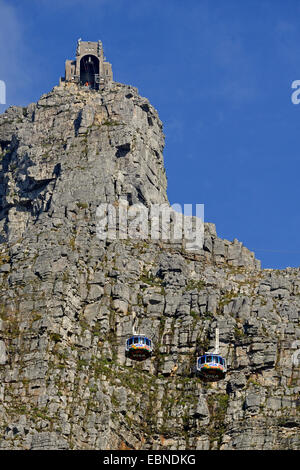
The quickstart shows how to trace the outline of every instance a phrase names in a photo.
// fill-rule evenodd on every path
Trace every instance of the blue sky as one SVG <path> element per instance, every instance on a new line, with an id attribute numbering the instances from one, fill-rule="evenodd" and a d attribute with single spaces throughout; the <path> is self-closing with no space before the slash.
<path id="1" fill-rule="evenodd" d="M 218 236 L 231 240 L 237 238 L 256 254 L 265 268 L 299 267 L 300 263 L 299 233 L 300 229 L 299 141 L 300 105 L 291 104 L 292 82 L 300 78 L 300 0 L 101 0 L 0 0 L 0 79 L 7 83 L 7 106 L 0 105 L 1 113 L 9 105 L 26 105 L 36 100 L 58 83 L 59 76 L 64 75 L 64 59 L 74 58 L 77 39 L 90 40 L 102 40 L 106 57 L 113 67 L 114 79 L 137 87 L 141 95 L 147 97 L 157 110 L 164 125 L 166 143 L 164 155 L 168 179 L 168 196 L 171 203 L 205 203 L 205 220 L 216 224 Z"/>

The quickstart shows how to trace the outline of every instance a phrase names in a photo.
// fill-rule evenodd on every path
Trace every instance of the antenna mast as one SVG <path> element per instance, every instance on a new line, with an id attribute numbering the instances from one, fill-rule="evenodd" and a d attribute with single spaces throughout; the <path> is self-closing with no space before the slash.
<path id="1" fill-rule="evenodd" d="M 135 329 L 136 323 L 136 314 L 133 310 L 132 313 L 132 318 L 133 316 L 132 325 L 132 332 L 134 336 L 136 333 L 136 327 Z"/>
<path id="2" fill-rule="evenodd" d="M 215 349 L 214 353 L 218 355 L 219 353 L 219 328 L 217 327 L 215 331 Z"/>

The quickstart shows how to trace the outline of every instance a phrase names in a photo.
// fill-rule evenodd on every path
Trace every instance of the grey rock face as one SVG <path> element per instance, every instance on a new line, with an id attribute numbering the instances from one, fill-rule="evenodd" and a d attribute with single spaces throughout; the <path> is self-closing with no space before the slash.
<path id="1" fill-rule="evenodd" d="M 23 109 L 11 107 L 0 119 L 0 139 L 2 151 L 2 158 L 0 190 L 2 213 L 2 239 L 12 242 L 23 236 L 25 228 L 33 221 L 56 227 L 63 223 L 64 219 L 71 220 L 77 210 L 87 208 L 94 212 L 99 204 L 107 202 L 113 203 L 122 196 L 133 204 L 140 202 L 144 204 L 166 202 L 166 178 L 163 163 L 162 153 L 164 141 L 161 130 L 162 126 L 156 112 L 147 100 L 140 98 L 134 88 L 119 84 L 115 84 L 101 94 L 80 89 L 75 85 L 57 87 L 50 93 L 42 97 L 37 103 Z"/>
<path id="2" fill-rule="evenodd" d="M 0 177 L 0 294 L 0 449 L 299 449 L 299 365 L 293 363 L 299 339 L 300 286 L 299 269 L 288 268 L 282 271 L 262 270 L 253 253 L 236 240 L 232 242 L 218 238 L 214 224 L 205 224 L 204 248 L 191 253 L 178 244 L 166 241 L 136 240 L 101 241 L 96 235 L 96 209 L 100 203 L 118 203 L 120 196 L 132 204 L 168 203 L 162 153 L 164 142 L 161 123 L 154 108 L 131 87 L 115 83 L 101 92 L 80 89 L 75 85 L 60 86 L 26 108 L 12 107 L 0 117 L 1 172 Z M 221 354 L 227 358 L 228 372 L 224 380 L 216 383 L 205 383 L 193 374 L 196 356 L 214 347 L 214 331 L 219 325 Z M 124 346 L 134 324 L 138 331 L 151 337 L 154 344 L 153 358 L 137 364 L 124 356 Z"/>

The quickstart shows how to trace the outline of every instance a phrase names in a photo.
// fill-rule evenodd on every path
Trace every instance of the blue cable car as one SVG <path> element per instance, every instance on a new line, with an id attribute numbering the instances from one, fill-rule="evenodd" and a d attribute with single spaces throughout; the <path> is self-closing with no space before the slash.
<path id="1" fill-rule="evenodd" d="M 213 352 L 206 352 L 201 356 L 197 358 L 196 368 L 196 372 L 203 378 L 208 381 L 217 381 L 224 378 L 227 370 L 226 361 L 219 353 L 219 328 L 216 328 L 215 339 L 215 348 Z"/>
<path id="2" fill-rule="evenodd" d="M 224 378 L 227 370 L 226 361 L 223 357 L 218 354 L 210 353 L 206 353 L 198 358 L 196 368 L 198 374 L 203 378 L 209 381 L 216 381 L 220 380 Z"/>
<path id="3" fill-rule="evenodd" d="M 152 341 L 143 334 L 133 335 L 127 339 L 125 349 L 125 353 L 126 357 L 130 358 L 130 359 L 138 361 L 142 361 L 151 357 L 153 348 L 152 347 Z"/>

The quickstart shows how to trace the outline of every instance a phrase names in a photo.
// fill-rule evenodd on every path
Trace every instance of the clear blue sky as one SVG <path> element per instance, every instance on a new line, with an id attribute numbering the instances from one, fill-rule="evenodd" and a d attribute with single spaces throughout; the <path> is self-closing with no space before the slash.
<path id="1" fill-rule="evenodd" d="M 300 0 L 53 0 L 0 0 L 0 80 L 5 80 L 7 87 L 7 105 L 25 105 L 36 100 L 58 83 L 59 76 L 64 74 L 65 59 L 74 57 L 77 39 L 90 40 L 102 40 L 106 57 L 113 65 L 114 80 L 138 87 L 141 95 L 147 97 L 158 111 L 164 126 L 166 145 L 164 154 L 168 180 L 168 196 L 171 203 L 205 203 L 205 220 L 216 224 L 218 235 L 229 240 L 238 238 L 261 259 L 263 267 L 278 268 L 300 265 L 300 217 L 299 213 L 300 189 L 299 134 L 300 106 L 291 103 L 291 83 L 300 78 Z M 0 105 L 1 113 L 7 107 Z"/>

